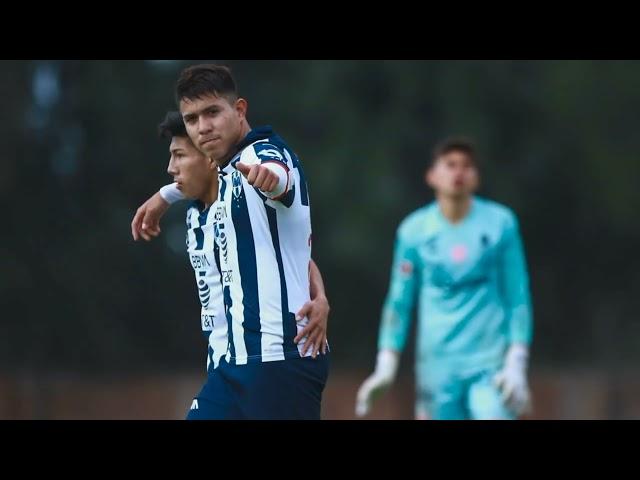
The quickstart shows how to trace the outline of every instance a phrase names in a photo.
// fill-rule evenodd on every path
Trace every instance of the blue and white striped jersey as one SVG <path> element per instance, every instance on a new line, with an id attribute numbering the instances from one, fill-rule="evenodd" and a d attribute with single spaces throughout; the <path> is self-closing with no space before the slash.
<path id="1" fill-rule="evenodd" d="M 311 256 L 311 227 L 309 199 L 306 180 L 298 158 L 270 127 L 261 127 L 251 131 L 239 146 L 239 151 L 226 166 L 219 171 L 219 197 L 215 206 L 216 226 L 216 237 L 219 253 L 225 311 L 229 326 L 229 348 L 226 359 L 233 364 L 274 361 L 300 357 L 304 340 L 297 345 L 292 340 L 308 321 L 307 317 L 296 323 L 295 314 L 309 299 L 309 264 Z M 277 163 L 287 172 L 289 181 L 285 192 L 277 199 L 271 199 L 249 184 L 235 166 L 238 161 L 248 165 L 271 162 Z"/>
<path id="2" fill-rule="evenodd" d="M 201 325 L 204 336 L 208 339 L 207 370 L 217 367 L 221 358 L 227 351 L 228 344 L 227 329 L 227 321 L 224 311 L 220 273 L 219 261 L 217 257 L 217 246 L 214 239 L 216 202 L 206 209 L 201 201 L 194 201 L 187 210 L 186 220 L 187 226 L 187 247 L 189 258 L 195 274 L 201 308 Z"/>

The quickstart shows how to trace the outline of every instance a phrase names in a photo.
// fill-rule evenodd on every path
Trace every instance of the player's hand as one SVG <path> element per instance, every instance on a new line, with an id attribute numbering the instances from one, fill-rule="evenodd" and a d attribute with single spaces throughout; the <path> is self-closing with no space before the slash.
<path id="1" fill-rule="evenodd" d="M 502 393 L 502 398 L 506 406 L 518 416 L 528 413 L 530 413 L 532 407 L 531 400 L 531 396 L 527 380 L 528 348 L 522 344 L 513 344 L 507 352 L 503 368 L 494 376 L 494 381 Z"/>
<path id="2" fill-rule="evenodd" d="M 161 231 L 159 223 L 160 219 L 168 209 L 170 205 L 162 197 L 159 192 L 157 192 L 138 208 L 131 224 L 131 230 L 134 241 L 138 241 L 141 237 L 148 242 L 159 235 Z"/>
<path id="3" fill-rule="evenodd" d="M 238 162 L 237 162 L 234 167 L 246 178 L 248 183 L 258 189 L 264 192 L 273 192 L 278 185 L 279 179 L 277 174 L 265 166 L 260 164 L 248 165 Z"/>
<path id="4" fill-rule="evenodd" d="M 308 324 L 300 331 L 294 339 L 294 343 L 298 343 L 302 338 L 307 337 L 303 345 L 301 354 L 304 356 L 311 349 L 312 353 L 311 356 L 315 359 L 320 350 L 325 355 L 327 348 L 327 324 L 330 307 L 327 298 L 324 296 L 318 296 L 304 304 L 302 308 L 296 313 L 296 320 L 299 321 L 307 316 L 309 320 Z"/>
<path id="5" fill-rule="evenodd" d="M 382 350 L 378 352 L 375 370 L 363 383 L 360 387 L 357 394 L 355 412 L 357 417 L 362 417 L 368 414 L 371 408 L 372 403 L 392 384 L 395 378 L 399 361 L 399 353 L 391 350 Z"/>

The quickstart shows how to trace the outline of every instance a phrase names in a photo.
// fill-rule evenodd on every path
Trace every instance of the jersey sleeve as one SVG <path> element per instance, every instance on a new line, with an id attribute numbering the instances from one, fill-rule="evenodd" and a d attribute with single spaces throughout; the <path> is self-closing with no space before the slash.
<path id="1" fill-rule="evenodd" d="M 511 213 L 504 231 L 504 245 L 500 253 L 499 271 L 500 279 L 500 287 L 507 314 L 509 325 L 509 338 L 511 343 L 519 343 L 530 344 L 532 339 L 532 312 L 528 273 L 526 263 L 523 246 L 519 230 L 517 218 Z"/>
<path id="2" fill-rule="evenodd" d="M 407 233 L 401 225 L 397 232 L 394 247 L 394 252 L 389 289 L 383 306 L 379 331 L 378 350 L 389 349 L 397 351 L 402 351 L 406 343 L 410 325 L 412 308 L 415 300 L 415 291 L 418 274 L 418 260 L 415 248 L 407 237 Z"/>
<path id="3" fill-rule="evenodd" d="M 256 143 L 253 147 L 256 158 L 256 163 L 263 165 L 272 171 L 277 175 L 279 180 L 276 189 L 272 192 L 261 192 L 267 197 L 273 200 L 279 200 L 286 206 L 290 206 L 292 198 L 294 194 L 294 177 L 292 174 L 288 160 L 283 149 L 270 143 Z"/>
<path id="4" fill-rule="evenodd" d="M 162 197 L 167 203 L 172 204 L 178 201 L 186 198 L 182 192 L 177 188 L 177 183 L 174 183 L 163 186 L 159 191 L 159 192 Z"/>

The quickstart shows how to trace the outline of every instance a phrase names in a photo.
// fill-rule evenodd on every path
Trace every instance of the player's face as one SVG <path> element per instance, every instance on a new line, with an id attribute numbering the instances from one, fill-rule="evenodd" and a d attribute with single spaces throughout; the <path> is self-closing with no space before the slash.
<path id="1" fill-rule="evenodd" d="M 220 164 L 224 163 L 229 157 L 235 153 L 235 147 L 242 139 L 242 129 L 248 103 L 243 99 L 238 99 L 234 102 L 230 102 L 227 98 L 211 94 L 198 99 L 184 99 L 180 101 L 180 111 L 183 117 L 187 132 L 193 143 L 200 151 Z"/>
<path id="2" fill-rule="evenodd" d="M 436 159 L 435 164 L 427 171 L 427 182 L 438 194 L 458 198 L 467 196 L 473 194 L 479 185 L 479 178 L 478 171 L 475 165 L 468 155 L 463 152 L 456 151 L 452 151 Z"/>
<path id="3" fill-rule="evenodd" d="M 197 199 L 201 198 L 210 190 L 213 179 L 217 176 L 217 169 L 215 163 L 204 155 L 196 148 L 188 137 L 173 137 L 170 146 L 170 159 L 167 171 L 173 178 L 177 185 L 178 189 L 188 198 Z"/>

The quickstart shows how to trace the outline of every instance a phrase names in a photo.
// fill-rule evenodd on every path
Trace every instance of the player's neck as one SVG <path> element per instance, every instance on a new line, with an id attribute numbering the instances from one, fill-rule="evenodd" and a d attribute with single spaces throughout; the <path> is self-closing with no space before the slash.
<path id="1" fill-rule="evenodd" d="M 217 165 L 221 168 L 224 168 L 228 163 L 238 152 L 236 146 L 224 157 L 216 160 Z M 234 145 L 239 145 L 242 141 L 248 134 L 252 129 L 246 120 L 242 125 L 238 138 Z"/>
<path id="2" fill-rule="evenodd" d="M 237 143 L 240 143 L 248 134 L 251 130 L 251 128 L 247 120 L 243 124 L 241 131 L 240 137 Z"/>
<path id="3" fill-rule="evenodd" d="M 459 198 L 440 195 L 437 198 L 438 205 L 444 217 L 450 222 L 455 224 L 461 222 L 468 214 L 471 206 L 472 196 L 458 197 Z"/>

